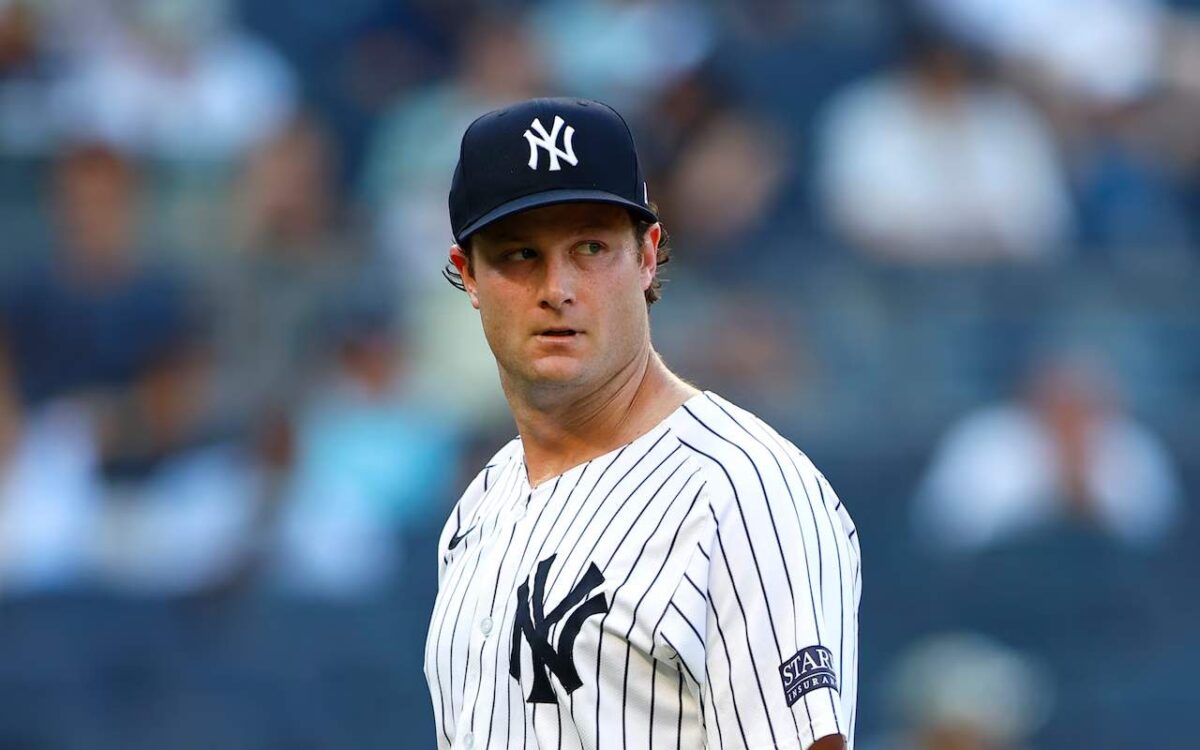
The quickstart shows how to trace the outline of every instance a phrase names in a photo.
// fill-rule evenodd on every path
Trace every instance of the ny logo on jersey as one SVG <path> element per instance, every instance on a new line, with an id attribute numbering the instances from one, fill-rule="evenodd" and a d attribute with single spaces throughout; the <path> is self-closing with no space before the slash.
<path id="1" fill-rule="evenodd" d="M 584 622 L 588 617 L 609 612 L 605 594 L 599 594 L 583 600 L 606 579 L 593 562 L 579 581 L 548 615 L 544 610 L 545 586 L 547 575 L 557 555 L 552 555 L 538 564 L 534 577 L 532 601 L 528 580 L 520 586 L 517 593 L 517 611 L 510 658 L 510 675 L 519 681 L 522 673 L 521 658 L 522 634 L 532 651 L 533 683 L 527 703 L 557 703 L 556 695 L 550 683 L 548 671 L 553 673 L 568 694 L 583 685 L 573 661 L 573 644 Z M 557 649 L 550 644 L 549 629 L 574 609 L 559 630 Z"/>
<path id="2" fill-rule="evenodd" d="M 577 166 L 578 161 L 573 150 L 573 136 L 575 131 L 572 126 L 567 125 L 563 134 L 564 148 L 559 150 L 557 143 L 560 131 L 563 131 L 564 121 L 561 117 L 556 115 L 551 130 L 548 134 L 538 117 L 533 120 L 530 127 L 538 132 L 536 137 L 530 128 L 525 130 L 524 137 L 529 144 L 530 152 L 528 164 L 530 169 L 537 170 L 539 159 L 539 148 L 545 149 L 549 158 L 549 171 L 560 171 L 560 159 L 564 160 L 572 166 Z"/>

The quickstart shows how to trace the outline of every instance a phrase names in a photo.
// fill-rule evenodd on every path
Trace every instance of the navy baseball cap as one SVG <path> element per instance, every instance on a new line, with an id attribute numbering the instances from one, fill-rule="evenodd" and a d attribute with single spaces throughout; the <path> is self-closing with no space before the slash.
<path id="1" fill-rule="evenodd" d="M 590 100 L 567 98 L 543 98 L 525 101 L 482 115 L 465 130 L 449 196 L 449 209 L 454 239 L 460 243 L 483 227 L 512 214 L 536 207 L 560 203 L 592 201 L 625 206 L 638 217 L 653 222 L 659 220 L 649 204 L 647 189 L 631 132 L 623 118 L 608 105 Z"/>

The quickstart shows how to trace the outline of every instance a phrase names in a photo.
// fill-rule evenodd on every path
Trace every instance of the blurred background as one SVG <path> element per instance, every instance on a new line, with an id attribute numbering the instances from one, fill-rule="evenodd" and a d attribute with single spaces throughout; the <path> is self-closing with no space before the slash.
<path id="1" fill-rule="evenodd" d="M 813 457 L 852 509 L 865 556 L 857 746 L 867 750 L 1198 747 L 1200 428 L 1200 3 L 1195 0 L 339 0 L 0 0 L 0 748 L 431 748 L 435 742 L 421 656 L 436 584 L 436 537 L 454 500 L 481 462 L 514 433 L 474 310 L 440 275 L 450 241 L 446 198 L 461 131 L 479 113 L 533 94 L 576 94 L 609 101 L 629 118 L 676 251 L 653 320 L 656 345 L 676 372 L 762 415 Z"/>

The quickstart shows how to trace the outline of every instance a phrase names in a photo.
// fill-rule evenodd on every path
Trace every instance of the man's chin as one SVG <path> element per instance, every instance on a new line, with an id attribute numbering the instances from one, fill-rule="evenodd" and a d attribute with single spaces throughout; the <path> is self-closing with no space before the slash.
<path id="1" fill-rule="evenodd" d="M 527 357 L 517 371 L 530 385 L 561 386 L 576 385 L 585 380 L 588 372 L 587 359 L 576 352 L 552 352 L 538 351 Z"/>
<path id="2" fill-rule="evenodd" d="M 583 370 L 579 361 L 573 358 L 563 357 L 553 357 L 542 359 L 532 364 L 530 369 L 531 379 L 534 383 L 548 385 L 572 385 L 582 380 Z"/>

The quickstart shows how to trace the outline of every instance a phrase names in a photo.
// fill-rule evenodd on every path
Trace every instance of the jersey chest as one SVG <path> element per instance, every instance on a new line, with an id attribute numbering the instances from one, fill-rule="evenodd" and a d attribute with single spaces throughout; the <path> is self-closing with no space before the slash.
<path id="1" fill-rule="evenodd" d="M 518 466 L 498 474 L 467 518 L 461 518 L 444 551 L 442 580 L 427 643 L 426 668 L 445 741 L 468 735 L 489 745 L 498 734 L 518 740 L 531 734 L 598 732 L 606 705 L 648 700 L 645 681 L 638 672 L 658 669 L 673 656 L 656 637 L 656 629 L 708 522 L 699 474 L 680 453 L 664 450 L 650 453 L 620 473 L 618 465 L 592 467 L 530 491 Z M 630 672 L 637 678 L 631 690 Z"/>

